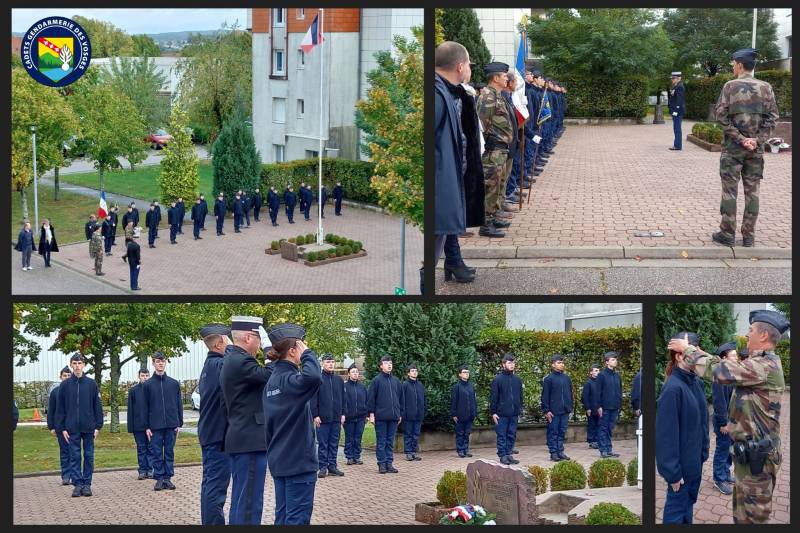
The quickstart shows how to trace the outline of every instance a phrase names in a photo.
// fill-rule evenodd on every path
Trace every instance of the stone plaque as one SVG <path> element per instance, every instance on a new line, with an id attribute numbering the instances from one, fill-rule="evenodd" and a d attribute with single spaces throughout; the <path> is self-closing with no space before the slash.
<path id="1" fill-rule="evenodd" d="M 539 523 L 536 506 L 534 482 L 529 472 L 520 468 L 504 465 L 494 461 L 479 460 L 467 465 L 468 499 L 469 503 L 481 505 L 488 511 L 497 515 L 496 521 L 498 525 L 527 525 Z"/>
<path id="2" fill-rule="evenodd" d="M 296 244 L 286 241 L 282 241 L 280 247 L 281 257 L 288 260 L 293 261 L 298 261 L 298 248 Z"/>

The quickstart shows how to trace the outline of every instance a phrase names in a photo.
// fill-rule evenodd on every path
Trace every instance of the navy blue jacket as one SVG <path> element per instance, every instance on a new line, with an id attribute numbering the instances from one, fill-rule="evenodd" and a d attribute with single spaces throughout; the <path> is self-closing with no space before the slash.
<path id="1" fill-rule="evenodd" d="M 427 409 L 425 391 L 423 384 L 418 380 L 407 379 L 402 384 L 404 404 L 404 420 L 411 421 L 423 421 Z"/>
<path id="2" fill-rule="evenodd" d="M 631 407 L 633 411 L 640 410 L 641 408 L 641 370 L 639 370 L 633 379 L 630 400 Z"/>
<path id="3" fill-rule="evenodd" d="M 58 408 L 58 385 L 50 392 L 48 400 L 47 421 L 47 428 L 50 430 L 56 429 L 55 425 Z"/>
<path id="4" fill-rule="evenodd" d="M 102 222 L 101 228 L 101 235 L 105 238 L 109 238 L 113 235 L 114 231 L 113 225 L 112 221 L 107 219 Z"/>
<path id="5" fill-rule="evenodd" d="M 343 399 L 344 393 L 344 382 L 341 377 L 332 372 L 330 373 L 323 371 L 321 375 L 321 385 L 310 402 L 312 418 L 320 417 L 322 423 L 341 423 L 341 417 L 344 413 Z"/>
<path id="6" fill-rule="evenodd" d="M 157 221 L 157 224 L 161 224 L 160 223 L 162 219 L 162 211 L 160 206 L 156 206 L 154 210 Z"/>
<path id="7" fill-rule="evenodd" d="M 19 413 L 18 408 L 15 401 L 13 399 L 12 401 L 12 406 L 13 404 L 12 413 L 12 431 L 15 431 L 18 423 L 19 417 Z"/>
<path id="8" fill-rule="evenodd" d="M 149 210 L 146 212 L 145 223 L 145 227 L 149 228 L 152 227 L 157 227 L 159 223 L 159 218 L 156 210 Z"/>
<path id="9" fill-rule="evenodd" d="M 521 414 L 523 399 L 522 383 L 521 379 L 512 372 L 500 371 L 493 380 L 491 385 L 490 408 L 491 414 L 496 414 L 502 417 L 516 417 Z"/>
<path id="10" fill-rule="evenodd" d="M 87 240 L 91 240 L 94 231 L 93 229 L 94 225 L 98 222 L 88 221 L 85 224 L 85 232 L 86 238 Z M 32 239 L 31 242 L 32 244 Z"/>
<path id="11" fill-rule="evenodd" d="M 175 226 L 179 225 L 181 219 L 180 214 L 180 210 L 176 207 L 170 207 L 167 211 L 168 224 L 171 225 L 175 225 Z"/>
<path id="12" fill-rule="evenodd" d="M 131 212 L 130 215 L 130 220 L 133 220 L 134 224 L 134 227 L 139 226 L 140 216 L 138 208 L 134 207 Z"/>
<path id="13" fill-rule="evenodd" d="M 685 114 L 685 88 L 682 81 L 675 86 L 669 89 L 668 94 L 668 106 L 670 114 L 677 111 L 679 117 L 683 117 Z"/>
<path id="14" fill-rule="evenodd" d="M 227 424 L 227 415 L 220 385 L 220 374 L 224 361 L 223 355 L 217 352 L 209 351 L 204 364 L 198 384 L 198 392 L 200 396 L 200 402 L 198 426 L 198 436 L 201 446 L 219 443 L 223 441 Z"/>
<path id="15" fill-rule="evenodd" d="M 571 413 L 574 405 L 571 379 L 563 372 L 550 371 L 552 372 L 544 378 L 541 396 L 541 405 L 542 413 L 552 412 L 553 415 L 561 415 Z"/>
<path id="16" fill-rule="evenodd" d="M 728 423 L 728 410 L 734 386 L 730 385 L 712 383 L 712 399 L 714 411 L 714 423 L 722 427 Z"/>
<path id="17" fill-rule="evenodd" d="M 280 200 L 278 194 L 270 190 L 267 194 L 268 205 L 270 209 L 278 209 L 280 204 Z"/>
<path id="18" fill-rule="evenodd" d="M 337 185 L 333 187 L 332 195 L 335 200 L 341 200 L 343 197 L 343 187 L 339 185 Z"/>
<path id="19" fill-rule="evenodd" d="M 597 378 L 589 378 L 584 384 L 582 389 L 581 400 L 584 411 L 592 410 L 592 415 L 597 415 L 596 411 L 599 405 L 599 395 Z"/>
<path id="20" fill-rule="evenodd" d="M 232 204 L 232 210 L 235 216 L 236 215 L 243 215 L 244 213 L 244 205 L 241 199 L 235 199 Z"/>
<path id="21" fill-rule="evenodd" d="M 398 420 L 404 416 L 403 407 L 404 409 L 403 389 L 399 380 L 391 374 L 387 374 L 380 370 L 378 374 L 373 378 L 368 389 L 367 404 L 368 412 L 374 414 L 375 420 L 392 421 Z"/>
<path id="22" fill-rule="evenodd" d="M 172 429 L 183 426 L 183 407 L 180 384 L 177 380 L 166 375 L 159 375 L 155 373 L 143 384 L 146 415 L 145 424 L 146 428 L 151 430 Z"/>
<path id="23" fill-rule="evenodd" d="M 143 432 L 148 429 L 147 406 L 145 396 L 145 392 L 143 384 L 137 383 L 128 391 L 127 408 L 127 431 L 130 433 L 139 432 Z"/>
<path id="24" fill-rule="evenodd" d="M 138 224 L 138 217 L 134 217 L 133 212 L 133 211 L 128 212 L 127 210 L 123 215 L 122 218 L 122 226 L 123 228 L 127 228 L 128 222 L 134 222 L 134 226 L 135 228 Z"/>
<path id="25" fill-rule="evenodd" d="M 297 200 L 297 195 L 295 192 L 286 190 L 284 193 L 284 202 L 287 208 L 292 209 L 295 207 Z"/>
<path id="26" fill-rule="evenodd" d="M 320 203 L 324 204 L 323 205 L 327 203 L 328 196 L 327 189 L 324 185 L 321 190 L 321 198 Z"/>
<path id="27" fill-rule="evenodd" d="M 59 394 L 55 425 L 55 429 L 59 432 L 66 430 L 71 434 L 76 433 L 89 433 L 102 428 L 103 424 L 103 416 L 98 388 L 95 381 L 84 374 L 79 378 L 73 376 L 59 384 L 58 388 Z"/>
<path id="28" fill-rule="evenodd" d="M 261 408 L 264 415 L 264 433 L 271 475 L 278 477 L 287 477 L 317 471 L 319 466 L 315 448 L 316 434 L 310 404 L 321 385 L 322 380 L 320 366 L 313 351 L 306 349 L 300 358 L 301 369 L 287 359 L 274 362 L 274 369 L 267 384 L 264 388 Z"/>
<path id="29" fill-rule="evenodd" d="M 178 201 L 175 206 L 177 210 L 178 216 L 179 221 L 184 219 L 185 215 L 185 203 L 182 201 Z"/>
<path id="30" fill-rule="evenodd" d="M 240 346 L 230 345 L 226 347 L 224 358 L 225 362 L 220 373 L 220 385 L 227 413 L 227 426 L 224 442 L 224 451 L 228 453 L 249 453 L 266 451 L 266 444 L 264 440 L 264 424 L 265 416 L 261 399 L 263 391 L 272 373 L 274 365 L 270 363 L 262 366 Z"/>
<path id="31" fill-rule="evenodd" d="M 201 213 L 201 219 L 205 218 L 209 211 L 208 210 L 208 206 L 207 202 L 204 198 L 200 200 L 200 205 L 202 210 Z"/>
<path id="32" fill-rule="evenodd" d="M 26 249 L 33 249 L 34 240 L 32 231 L 26 231 L 23 229 L 19 233 L 15 250 L 22 251 Z"/>
<path id="33" fill-rule="evenodd" d="M 226 213 L 226 206 L 224 200 L 216 199 L 214 206 L 214 213 L 215 217 L 224 217 Z"/>
<path id="34" fill-rule="evenodd" d="M 598 396 L 599 401 L 598 406 L 605 410 L 612 409 L 620 409 L 622 405 L 622 392 L 621 379 L 618 372 L 609 369 L 606 366 L 600 373 L 597 378 Z"/>
<path id="35" fill-rule="evenodd" d="M 451 416 L 457 417 L 459 422 L 469 421 L 473 420 L 477 415 L 477 403 L 476 394 L 471 382 L 459 379 L 453 386 L 451 390 Z"/>
<path id="36" fill-rule="evenodd" d="M 347 380 L 344 384 L 344 412 L 346 422 L 362 420 L 366 418 L 368 414 L 367 405 L 367 388 L 360 382 Z"/>
<path id="37" fill-rule="evenodd" d="M 702 472 L 702 464 L 708 457 L 709 443 L 707 406 L 702 382 L 691 372 L 685 371 L 675 366 L 671 375 L 665 382 L 658 400 L 655 422 L 656 461 L 659 474 L 669 483 L 675 483 L 682 478 L 687 482 L 699 478 Z"/>
<path id="38" fill-rule="evenodd" d="M 253 197 L 252 203 L 255 208 L 261 208 L 263 204 L 263 198 L 261 193 L 259 192 L 254 192 Z"/>
<path id="39" fill-rule="evenodd" d="M 204 218 L 205 214 L 204 213 L 204 209 L 202 203 L 196 203 L 192 206 L 191 213 L 191 220 L 198 222 L 201 222 Z"/>

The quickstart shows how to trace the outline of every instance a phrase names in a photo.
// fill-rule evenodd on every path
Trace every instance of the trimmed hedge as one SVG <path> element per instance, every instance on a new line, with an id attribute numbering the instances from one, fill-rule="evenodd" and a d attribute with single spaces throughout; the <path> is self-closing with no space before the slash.
<path id="1" fill-rule="evenodd" d="M 437 484 L 436 489 L 438 501 L 442 506 L 450 508 L 466 503 L 467 495 L 467 478 L 465 473 L 461 471 L 452 471 L 446 470 Z"/>
<path id="2" fill-rule="evenodd" d="M 633 513 L 621 504 L 617 503 L 602 502 L 592 507 L 587 515 L 585 525 L 637 525 L 641 524 L 641 520 Z"/>
<path id="3" fill-rule="evenodd" d="M 624 484 L 626 473 L 626 469 L 622 462 L 616 459 L 605 458 L 597 460 L 590 466 L 588 476 L 588 487 L 593 488 L 619 487 Z"/>
<path id="4" fill-rule="evenodd" d="M 487 328 L 482 331 L 478 347 L 480 359 L 477 375 L 472 379 L 478 396 L 478 415 L 476 423 L 489 424 L 489 399 L 492 381 L 501 368 L 501 358 L 504 353 L 511 352 L 516 355 L 516 373 L 522 379 L 524 403 L 522 417 L 524 422 L 545 422 L 540 406 L 542 381 L 551 370 L 551 355 L 558 352 L 565 357 L 565 372 L 572 380 L 574 407 L 570 421 L 585 421 L 586 417 L 580 402 L 582 386 L 587 379 L 592 363 L 603 364 L 603 354 L 611 349 L 620 352 L 617 370 L 621 375 L 623 394 L 623 407 L 620 413 L 620 422 L 628 422 L 634 418 L 629 402 L 632 380 L 640 367 L 641 343 L 641 327 L 624 327 L 564 332 L 534 331 L 514 331 L 503 328 Z"/>
<path id="5" fill-rule="evenodd" d="M 638 486 L 638 461 L 636 456 L 628 463 L 626 474 L 626 479 L 629 486 Z"/>
<path id="6" fill-rule="evenodd" d="M 698 122 L 692 126 L 692 134 L 700 139 L 713 144 L 721 144 L 723 139 L 723 131 L 720 124 L 711 122 Z"/>
<path id="7" fill-rule="evenodd" d="M 579 463 L 573 460 L 565 460 L 557 463 L 550 469 L 550 479 L 551 491 L 574 490 L 579 490 L 585 488 L 587 479 L 584 467 Z"/>
<path id="8" fill-rule="evenodd" d="M 549 481 L 549 469 L 536 465 L 531 465 L 527 467 L 527 469 L 534 479 L 535 493 L 537 495 L 547 492 Z"/>
<path id="9" fill-rule="evenodd" d="M 725 83 L 733 78 L 733 74 L 720 74 L 713 77 L 707 77 L 686 81 L 686 118 L 704 121 L 708 119 L 709 107 L 716 102 Z M 755 77 L 771 84 L 774 92 L 781 117 L 792 118 L 792 81 L 791 72 L 776 70 L 765 70 L 756 72 Z"/>
<path id="10" fill-rule="evenodd" d="M 647 81 L 643 78 L 594 78 L 588 79 L 567 77 L 559 81 L 567 90 L 567 117 L 642 118 L 646 116 L 648 105 L 648 98 Z"/>
<path id="11" fill-rule="evenodd" d="M 19 408 L 32 408 L 37 407 L 41 409 L 48 407 L 49 391 L 56 381 L 33 381 L 33 382 L 13 383 L 13 397 Z M 185 380 L 180 383 L 182 400 L 184 404 L 191 404 L 191 395 L 197 384 L 198 380 Z M 121 410 L 125 410 L 127 405 L 127 394 L 129 389 L 138 382 L 120 382 L 118 390 L 118 399 Z M 105 379 L 100 386 L 101 405 L 106 406 L 110 405 L 111 383 L 109 379 Z"/>
<path id="12" fill-rule="evenodd" d="M 342 183 L 345 198 L 351 200 L 378 205 L 378 197 L 371 187 L 371 179 L 374 174 L 374 165 L 370 162 L 331 158 L 323 158 L 322 163 L 323 183 L 327 188 L 329 198 L 332 198 L 332 191 L 337 181 Z M 287 162 L 262 165 L 261 178 L 261 185 L 264 190 L 269 190 L 270 186 L 275 186 L 281 196 L 290 183 L 297 193 L 301 181 L 311 185 L 316 196 L 318 179 L 318 159 L 306 159 Z"/>

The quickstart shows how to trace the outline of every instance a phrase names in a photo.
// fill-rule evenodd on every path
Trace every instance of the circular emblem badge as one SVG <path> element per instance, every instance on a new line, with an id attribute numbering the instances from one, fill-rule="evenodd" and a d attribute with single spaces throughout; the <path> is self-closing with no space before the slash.
<path id="1" fill-rule="evenodd" d="M 87 71 L 91 56 L 91 44 L 88 36 L 82 27 L 71 19 L 56 16 L 42 19 L 31 26 L 22 38 L 21 51 L 22 64 L 30 75 L 39 83 L 52 87 L 64 87 L 76 81 Z"/>

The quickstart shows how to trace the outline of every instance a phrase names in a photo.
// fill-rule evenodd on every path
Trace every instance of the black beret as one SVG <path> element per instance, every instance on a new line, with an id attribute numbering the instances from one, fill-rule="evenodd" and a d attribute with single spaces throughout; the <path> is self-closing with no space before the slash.
<path id="1" fill-rule="evenodd" d="M 485 74 L 488 75 L 498 73 L 507 73 L 509 70 L 509 65 L 505 63 L 501 62 L 492 62 L 485 65 Z"/>
<path id="2" fill-rule="evenodd" d="M 273 327 L 268 330 L 268 336 L 270 341 L 273 345 L 282 340 L 290 338 L 303 340 L 306 334 L 305 328 L 293 323 L 285 323 Z"/>
<path id="3" fill-rule="evenodd" d="M 719 356 L 721 356 L 727 352 L 732 350 L 736 350 L 737 346 L 735 342 L 729 342 L 721 345 L 716 349 L 715 354 Z"/>
<path id="4" fill-rule="evenodd" d="M 693 332 L 680 332 L 673 335 L 670 339 L 682 339 L 688 335 L 688 343 L 693 346 L 699 346 L 699 338 L 697 334 Z"/>
<path id="5" fill-rule="evenodd" d="M 75 361 L 81 361 L 85 362 L 85 359 L 81 354 L 77 353 L 70 357 L 70 362 Z"/>
<path id="6" fill-rule="evenodd" d="M 67 373 L 71 374 L 72 373 L 70 368 L 67 366 L 65 366 L 65 367 L 61 369 L 60 373 Z"/>
<path id="7" fill-rule="evenodd" d="M 326 360 L 335 360 L 333 355 L 329 353 L 324 353 L 321 358 L 323 361 Z"/>
<path id="8" fill-rule="evenodd" d="M 199 333 L 202 339 L 212 335 L 220 335 L 231 336 L 231 328 L 223 324 L 217 323 L 211 323 L 199 329 Z"/>
<path id="9" fill-rule="evenodd" d="M 505 353 L 502 359 L 502 362 L 515 361 L 515 357 L 514 355 L 510 353 Z"/>
<path id="10" fill-rule="evenodd" d="M 406 370 L 404 371 L 408 372 L 413 369 L 419 370 L 417 364 L 412 362 L 413 363 L 409 363 L 406 367 Z"/>
<path id="11" fill-rule="evenodd" d="M 748 61 L 755 61 L 757 56 L 757 50 L 753 48 L 742 48 L 733 52 L 732 57 L 733 60 Z"/>
<path id="12" fill-rule="evenodd" d="M 604 354 L 604 360 L 606 360 L 606 361 L 611 358 L 618 358 L 619 355 L 618 352 L 614 351 L 609 351 Z"/>
<path id="13" fill-rule="evenodd" d="M 158 351 L 153 354 L 152 359 L 154 360 L 158 359 L 159 360 L 164 360 L 166 359 L 165 355 L 161 352 L 158 352 Z"/>
<path id="14" fill-rule="evenodd" d="M 385 355 L 381 358 L 380 362 L 390 362 L 392 361 L 392 357 L 389 355 Z"/>
<path id="15" fill-rule="evenodd" d="M 560 354 L 553 354 L 551 358 L 551 363 L 553 362 L 562 361 L 564 360 L 563 356 Z"/>
<path id="16" fill-rule="evenodd" d="M 775 311 L 762 309 L 760 310 L 755 310 L 750 312 L 749 319 L 750 324 L 757 322 L 766 323 L 774 327 L 782 334 L 789 329 L 790 324 L 782 313 Z"/>

